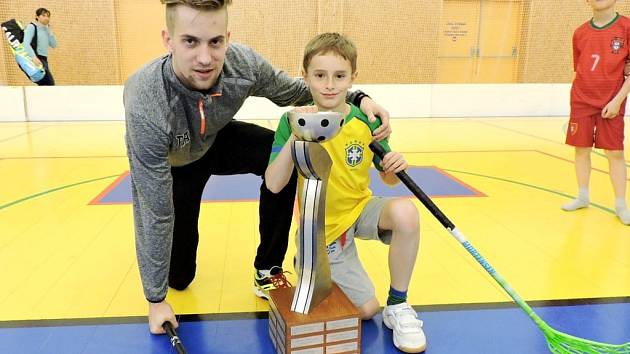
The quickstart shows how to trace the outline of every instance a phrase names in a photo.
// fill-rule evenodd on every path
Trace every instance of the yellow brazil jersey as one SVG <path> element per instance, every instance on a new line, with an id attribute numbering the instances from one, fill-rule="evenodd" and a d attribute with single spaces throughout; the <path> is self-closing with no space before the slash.
<path id="1" fill-rule="evenodd" d="M 356 221 L 372 194 L 369 188 L 370 180 L 370 168 L 373 164 L 380 170 L 380 159 L 369 149 L 369 145 L 372 140 L 372 132 L 380 126 L 380 121 L 370 123 L 365 115 L 355 106 L 351 105 L 350 113 L 346 117 L 340 133 L 334 138 L 321 144 L 329 154 L 333 163 L 327 187 L 325 225 L 326 243 L 330 244 L 339 237 Z M 291 131 L 286 112 L 282 117 L 276 132 L 269 163 L 273 161 L 290 136 Z M 380 141 L 381 144 L 387 151 L 391 151 L 386 141 Z M 298 184 L 300 191 L 303 184 L 303 177 L 299 176 Z"/>

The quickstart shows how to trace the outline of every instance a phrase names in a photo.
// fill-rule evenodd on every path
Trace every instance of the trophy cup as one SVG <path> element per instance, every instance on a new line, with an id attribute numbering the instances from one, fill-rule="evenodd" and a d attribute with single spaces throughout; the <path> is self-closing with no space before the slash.
<path id="1" fill-rule="evenodd" d="M 277 354 L 360 353 L 361 323 L 358 310 L 336 284 L 332 283 L 325 240 L 325 206 L 326 188 L 332 162 L 327 152 L 319 143 L 330 139 L 337 135 L 344 122 L 344 117 L 338 112 L 328 112 L 304 113 L 289 111 L 288 116 L 293 133 L 299 138 L 291 146 L 292 157 L 297 170 L 304 178 L 300 199 L 300 224 L 298 238 L 298 252 L 296 266 L 299 278 L 296 288 L 277 289 L 270 291 L 269 332 Z"/>

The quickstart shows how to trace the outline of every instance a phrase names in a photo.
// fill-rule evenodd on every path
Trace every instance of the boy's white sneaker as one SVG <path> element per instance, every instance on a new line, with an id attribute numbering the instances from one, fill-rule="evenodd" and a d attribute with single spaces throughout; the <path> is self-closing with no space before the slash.
<path id="1" fill-rule="evenodd" d="M 417 312 L 406 302 L 399 304 L 385 306 L 382 314 L 384 324 L 389 328 L 393 330 L 393 341 L 395 346 L 400 350 L 407 353 L 418 353 L 423 352 L 426 348 L 426 339 L 422 328 L 423 322 L 417 318 Z"/>

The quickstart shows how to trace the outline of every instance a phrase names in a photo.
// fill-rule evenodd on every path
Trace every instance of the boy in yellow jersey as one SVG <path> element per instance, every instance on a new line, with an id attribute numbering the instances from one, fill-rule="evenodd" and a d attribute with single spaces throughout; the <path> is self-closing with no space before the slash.
<path id="1" fill-rule="evenodd" d="M 303 62 L 303 75 L 314 100 L 315 107 L 299 108 L 304 111 L 334 111 L 342 113 L 346 118 L 340 133 L 332 139 L 321 144 L 331 157 L 333 164 L 327 186 L 325 234 L 332 278 L 359 309 L 363 319 L 371 319 L 380 309 L 372 282 L 363 268 L 357 254 L 354 238 L 377 240 L 389 245 L 389 266 L 391 282 L 388 300 L 383 312 L 384 324 L 393 330 L 393 338 L 395 346 L 406 352 L 415 353 L 425 350 L 426 341 L 418 315 L 406 301 L 408 288 L 419 248 L 419 216 L 415 205 L 408 199 L 400 199 L 373 197 L 369 187 L 370 178 L 369 173 L 372 161 L 380 172 L 380 176 L 386 184 L 394 185 L 400 182 L 394 173 L 405 170 L 407 163 L 401 154 L 391 151 L 386 140 L 379 142 L 388 152 L 381 162 L 368 147 L 372 139 L 372 132 L 379 126 L 379 122 L 371 123 L 357 107 L 345 102 L 346 95 L 357 75 L 356 66 L 357 55 L 355 46 L 346 38 L 336 33 L 323 33 L 314 38 L 306 45 Z M 290 145 L 297 137 L 291 132 L 287 114 L 283 114 L 276 132 L 269 165 L 265 173 L 266 186 L 274 193 L 279 192 L 287 184 L 294 169 Z"/>

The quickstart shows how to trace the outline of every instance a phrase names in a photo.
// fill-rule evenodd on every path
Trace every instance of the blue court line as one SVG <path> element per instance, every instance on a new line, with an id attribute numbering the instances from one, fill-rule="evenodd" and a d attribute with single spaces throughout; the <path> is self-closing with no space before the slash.
<path id="1" fill-rule="evenodd" d="M 451 169 L 443 169 L 443 171 L 465 174 L 511 183 L 531 188 L 562 196 L 570 199 L 575 198 L 575 196 L 565 193 L 542 187 L 513 180 L 471 172 Z M 97 178 L 79 182 L 54 188 L 31 195 L 5 204 L 0 206 L 0 210 L 35 198 L 44 195 L 57 191 L 93 182 L 116 177 L 120 177 L 125 174 L 120 175 L 114 175 Z M 382 186 L 378 186 L 372 187 L 375 195 L 380 195 L 387 193 L 386 195 L 410 195 L 407 189 L 399 185 L 393 188 L 383 186 L 379 178 L 373 177 L 373 185 L 377 179 Z M 468 194 L 463 194 L 458 196 L 467 196 L 484 195 L 479 192 L 463 184 L 450 175 L 446 180 L 453 181 L 466 190 Z M 615 210 L 596 203 L 590 203 L 595 207 L 611 214 L 615 214 Z M 410 174 L 423 189 L 425 188 L 425 182 L 420 182 L 414 178 L 416 171 L 408 174 Z M 100 198 L 92 202 L 92 204 L 107 204 Z M 430 196 L 435 196 L 435 191 L 427 190 L 426 193 Z M 115 189 L 118 185 L 110 186 L 105 189 Z M 219 177 L 229 178 L 234 176 L 214 176 Z M 376 170 L 370 171 L 374 177 Z M 255 176 L 250 176 L 252 178 L 259 178 Z M 235 175 L 238 176 L 247 176 L 249 175 Z M 247 185 L 251 188 L 251 183 Z M 380 190 L 386 188 L 384 192 Z M 381 191 L 381 194 L 376 192 Z"/>
<path id="2" fill-rule="evenodd" d="M 212 176 L 206 185 L 201 200 L 207 202 L 228 201 L 258 201 L 260 193 L 259 189 L 262 181 L 260 177 L 250 174 L 242 175 Z M 416 167 L 412 166 L 408 169 L 408 173 L 431 197 L 448 197 L 483 196 L 483 194 L 436 167 L 430 166 Z M 131 180 L 129 175 L 123 175 L 109 186 L 96 198 L 89 204 L 126 204 L 131 203 Z M 413 195 L 402 185 L 392 187 L 386 186 L 381 180 L 376 169 L 372 168 L 370 172 L 371 182 L 370 188 L 374 195 L 393 197 Z"/>
<path id="3" fill-rule="evenodd" d="M 421 310 L 420 317 L 423 321 L 428 344 L 427 354 L 461 354 L 465 353 L 484 354 L 526 354 L 549 353 L 543 334 L 519 308 L 476 308 L 472 309 L 433 310 L 431 306 L 415 308 Z M 174 353 L 166 336 L 150 335 L 146 322 L 136 323 L 102 324 L 5 328 L 0 327 L 0 353 L 41 354 L 57 353 L 70 354 L 136 354 L 141 353 L 164 354 Z M 180 321 L 179 335 L 190 353 L 249 353 L 272 354 L 274 350 L 268 335 L 268 320 L 264 318 L 254 318 L 250 315 L 247 319 Z M 602 342 L 619 344 L 630 340 L 630 303 L 585 304 L 556 306 L 538 306 L 534 310 L 556 329 L 580 337 Z M 374 319 L 362 322 L 362 352 L 366 354 L 381 354 L 400 353 L 392 344 L 392 331 L 383 326 L 381 316 L 377 315 Z"/>

